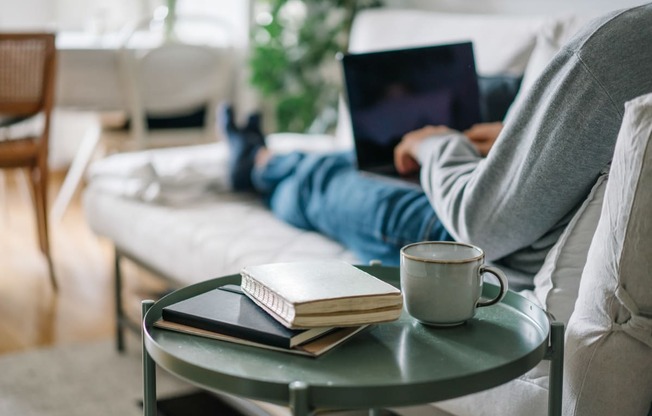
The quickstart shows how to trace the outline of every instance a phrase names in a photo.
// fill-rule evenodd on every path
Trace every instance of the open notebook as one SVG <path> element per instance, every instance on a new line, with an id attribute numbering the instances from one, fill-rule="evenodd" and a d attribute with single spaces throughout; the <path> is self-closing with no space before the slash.
<path id="1" fill-rule="evenodd" d="M 393 163 L 393 149 L 406 133 L 428 125 L 446 125 L 457 130 L 463 130 L 480 121 L 480 101 L 472 43 L 466 42 L 453 44 L 355 54 L 339 55 L 344 75 L 346 96 L 351 119 L 358 167 L 361 171 L 393 176 L 398 176 Z"/>

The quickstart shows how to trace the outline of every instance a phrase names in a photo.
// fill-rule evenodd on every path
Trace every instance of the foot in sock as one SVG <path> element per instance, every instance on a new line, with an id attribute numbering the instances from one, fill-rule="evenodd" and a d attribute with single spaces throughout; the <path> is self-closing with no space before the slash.
<path id="1" fill-rule="evenodd" d="M 253 168 L 256 154 L 260 148 L 264 147 L 264 137 L 260 128 L 260 115 L 256 113 L 249 116 L 246 126 L 243 128 L 239 128 L 236 123 L 233 109 L 230 107 L 225 107 L 223 125 L 228 140 L 230 153 L 229 160 L 229 170 L 232 188 L 235 191 L 242 191 L 253 190 L 253 185 L 251 179 L 251 172 Z"/>

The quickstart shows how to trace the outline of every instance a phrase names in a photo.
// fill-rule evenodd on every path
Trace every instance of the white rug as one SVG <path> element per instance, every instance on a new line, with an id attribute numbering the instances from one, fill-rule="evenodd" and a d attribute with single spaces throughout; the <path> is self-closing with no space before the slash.
<path id="1" fill-rule="evenodd" d="M 122 355 L 117 353 L 112 340 L 97 343 L 46 348 L 20 353 L 0 356 L 0 416 L 138 416 L 143 414 L 139 403 L 143 395 L 141 355 L 137 342 L 130 342 L 126 352 Z M 157 396 L 160 398 L 196 390 L 191 386 L 165 373 L 161 370 L 157 370 Z"/>

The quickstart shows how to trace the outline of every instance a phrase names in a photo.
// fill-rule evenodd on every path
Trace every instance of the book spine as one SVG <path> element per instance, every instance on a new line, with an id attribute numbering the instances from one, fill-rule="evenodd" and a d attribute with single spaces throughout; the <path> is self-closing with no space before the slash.
<path id="1" fill-rule="evenodd" d="M 291 322 L 294 320 L 295 312 L 291 304 L 277 294 L 261 283 L 245 273 L 242 274 L 241 288 L 245 293 L 267 307 L 287 322 Z"/>
<path id="2" fill-rule="evenodd" d="M 210 321 L 198 319 L 194 316 L 164 309 L 162 311 L 162 318 L 167 321 L 189 326 L 200 329 L 259 343 L 284 348 L 290 348 L 290 340 L 285 338 L 250 328 L 245 328 L 232 325 L 222 322 Z"/>

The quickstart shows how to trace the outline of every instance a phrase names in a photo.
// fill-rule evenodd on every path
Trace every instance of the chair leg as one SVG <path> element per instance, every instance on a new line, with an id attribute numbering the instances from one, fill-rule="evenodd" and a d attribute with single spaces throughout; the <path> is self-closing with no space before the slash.
<path id="1" fill-rule="evenodd" d="M 30 184 L 30 189 L 35 211 L 35 217 L 37 225 L 37 232 L 39 247 L 41 251 L 45 254 L 46 248 L 45 236 L 43 227 L 44 223 L 41 215 L 43 202 L 42 196 L 40 174 L 38 168 L 32 168 L 29 176 Z"/>
<path id="2" fill-rule="evenodd" d="M 6 176 L 4 172 L 0 170 L 0 201 L 4 201 L 4 207 L 0 207 L 2 210 L 0 222 L 1 223 L 7 222 L 6 218 L 8 210 L 7 196 L 6 185 Z"/>
<path id="3" fill-rule="evenodd" d="M 85 133 L 79 148 L 65 177 L 62 185 L 54 201 L 52 208 L 52 214 L 51 218 L 56 222 L 62 218 L 74 195 L 76 190 L 83 184 L 83 175 L 93 156 L 99 143 L 101 136 L 101 130 L 99 125 L 95 125 Z"/>
<path id="4" fill-rule="evenodd" d="M 32 186 L 34 205 L 35 205 L 39 244 L 41 250 L 45 256 L 48 264 L 50 279 L 54 290 L 57 291 L 58 287 L 55 274 L 50 250 L 48 226 L 47 201 L 47 186 L 48 174 L 47 169 L 34 168 L 31 172 L 30 178 Z"/>

